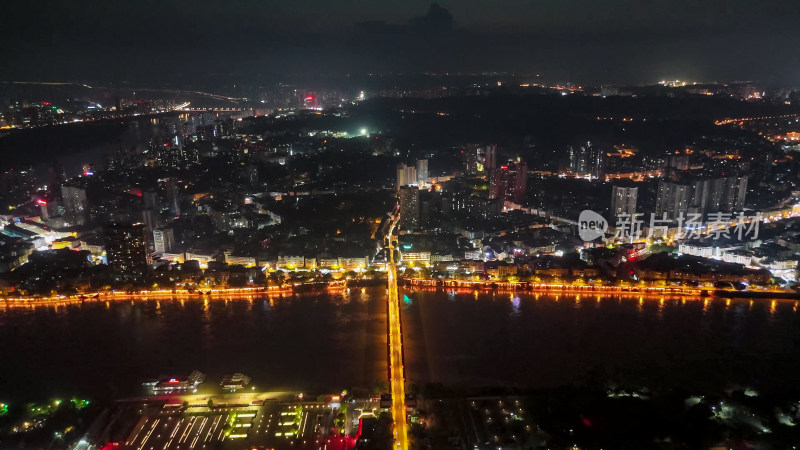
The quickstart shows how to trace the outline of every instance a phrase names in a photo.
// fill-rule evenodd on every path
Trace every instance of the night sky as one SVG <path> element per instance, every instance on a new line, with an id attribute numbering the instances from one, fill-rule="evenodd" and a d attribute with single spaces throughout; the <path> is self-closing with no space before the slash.
<path id="1" fill-rule="evenodd" d="M 800 3 L 796 0 L 550 0 L 442 0 L 431 10 L 430 0 L 253 0 L 35 1 L 4 0 L 0 17 L 0 80 L 87 80 L 178 83 L 206 82 L 222 75 L 244 81 L 283 80 L 291 77 L 375 72 L 476 71 L 508 71 L 540 73 L 552 81 L 652 83 L 665 78 L 715 81 L 751 79 L 800 86 Z"/>

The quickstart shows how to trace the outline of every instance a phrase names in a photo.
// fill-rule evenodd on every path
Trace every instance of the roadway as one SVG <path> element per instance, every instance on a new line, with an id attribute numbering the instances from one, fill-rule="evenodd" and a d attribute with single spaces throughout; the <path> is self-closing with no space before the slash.
<path id="1" fill-rule="evenodd" d="M 394 243 L 392 234 L 399 218 L 399 214 L 395 214 L 388 232 L 389 265 L 388 276 L 388 318 L 389 350 L 389 371 L 392 399 L 392 413 L 394 424 L 394 432 L 395 448 L 402 450 L 407 450 L 408 446 L 407 437 L 407 420 L 405 407 L 404 374 L 402 339 L 402 332 L 400 320 L 400 308 L 397 281 L 397 269 L 394 258 Z"/>

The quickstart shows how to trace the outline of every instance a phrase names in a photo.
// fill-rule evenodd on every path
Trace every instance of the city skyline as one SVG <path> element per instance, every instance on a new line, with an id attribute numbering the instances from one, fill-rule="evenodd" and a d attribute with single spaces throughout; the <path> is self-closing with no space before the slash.
<path id="1" fill-rule="evenodd" d="M 667 1 L 513 0 L 370 1 L 270 0 L 8 1 L 0 18 L 0 357 L 0 450 L 255 449 L 298 450 L 496 450 L 632 448 L 787 449 L 800 442 L 800 240 L 800 60 L 796 59 L 800 4 L 786 0 Z"/>

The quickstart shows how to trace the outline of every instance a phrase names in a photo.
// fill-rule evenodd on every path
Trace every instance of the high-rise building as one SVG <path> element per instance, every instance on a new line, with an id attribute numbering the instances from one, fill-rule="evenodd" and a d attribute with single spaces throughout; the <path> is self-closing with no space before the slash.
<path id="1" fill-rule="evenodd" d="M 615 218 L 623 214 L 633 215 L 636 211 L 636 205 L 638 193 L 638 187 L 630 187 L 612 186 L 611 209 L 611 213 Z"/>
<path id="2" fill-rule="evenodd" d="M 692 199 L 692 190 L 689 185 L 660 181 L 658 187 L 655 213 L 658 218 L 662 218 L 665 213 L 669 220 L 675 220 L 680 214 L 687 215 Z"/>
<path id="3" fill-rule="evenodd" d="M 180 199 L 178 191 L 177 180 L 173 178 L 168 178 L 166 185 L 166 192 L 167 200 L 169 208 L 169 212 L 174 216 L 178 216 L 181 214 L 180 203 Z"/>
<path id="4" fill-rule="evenodd" d="M 489 184 L 489 199 L 504 199 L 506 192 L 506 176 L 505 172 L 502 168 L 499 170 L 495 171 L 490 175 Z"/>
<path id="5" fill-rule="evenodd" d="M 497 153 L 496 155 L 497 145 L 495 144 L 491 145 L 487 145 L 484 149 L 483 156 L 483 166 L 485 171 L 494 171 L 497 167 Z"/>
<path id="6" fill-rule="evenodd" d="M 68 226 L 78 226 L 83 225 L 87 222 L 88 208 L 88 204 L 86 196 L 86 190 L 82 187 L 67 185 L 62 185 L 61 188 L 64 210 L 65 210 L 64 217 Z"/>
<path id="7" fill-rule="evenodd" d="M 465 174 L 470 175 L 474 175 L 478 173 L 481 165 L 482 167 L 481 160 L 482 147 L 478 145 L 472 144 L 467 146 L 461 151 L 461 155 L 464 166 Z"/>
<path id="8" fill-rule="evenodd" d="M 499 199 L 505 201 L 509 201 L 520 204 L 525 201 L 527 182 L 527 164 L 523 162 L 510 162 L 491 172 L 490 180 L 489 199 Z"/>
<path id="9" fill-rule="evenodd" d="M 161 225 L 160 216 L 159 212 L 154 209 L 142 209 L 142 221 L 147 231 L 150 232 L 157 228 Z"/>
<path id="10" fill-rule="evenodd" d="M 35 177 L 34 172 L 32 168 L 28 169 L 17 170 L 13 168 L 0 173 L 0 196 L 6 197 L 14 203 L 29 201 L 32 195 L 36 192 Z"/>
<path id="11" fill-rule="evenodd" d="M 419 205 L 419 190 L 415 187 L 403 186 L 398 189 L 400 219 L 399 224 L 402 229 L 413 229 L 417 227 L 419 223 L 420 210 Z"/>
<path id="12" fill-rule="evenodd" d="M 215 139 L 220 139 L 230 137 L 233 132 L 234 122 L 229 116 L 226 116 L 221 118 L 214 120 L 212 133 Z"/>
<path id="13" fill-rule="evenodd" d="M 711 179 L 699 179 L 692 182 L 692 194 L 691 205 L 695 213 L 705 213 L 708 207 L 708 203 L 710 198 Z"/>
<path id="14" fill-rule="evenodd" d="M 159 203 L 158 194 L 155 190 L 149 189 L 144 191 L 142 196 L 144 204 L 144 209 L 159 209 Z"/>
<path id="15" fill-rule="evenodd" d="M 153 240 L 155 253 L 163 253 L 170 252 L 173 250 L 175 241 L 173 228 L 169 227 L 164 227 L 153 230 Z"/>
<path id="16" fill-rule="evenodd" d="M 674 168 L 678 170 L 684 170 L 682 171 L 688 170 L 689 166 L 689 154 L 680 154 L 678 155 L 671 155 L 669 158 L 669 167 Z"/>
<path id="17" fill-rule="evenodd" d="M 590 177 L 596 179 L 601 179 L 605 176 L 604 169 L 604 153 L 597 147 L 592 145 L 591 142 L 587 142 L 579 146 L 570 146 L 568 151 L 569 163 L 569 170 L 571 173 L 581 177 Z"/>
<path id="18" fill-rule="evenodd" d="M 461 155 L 462 161 L 464 165 L 464 173 L 468 175 L 473 175 L 477 173 L 478 157 L 478 147 L 472 145 L 468 145 L 463 149 L 461 151 Z"/>
<path id="19" fill-rule="evenodd" d="M 147 266 L 147 261 L 146 240 L 144 232 L 144 226 L 140 224 L 131 225 L 115 224 L 106 225 L 103 230 L 107 259 L 109 267 L 115 271 L 129 275 L 139 275 L 145 271 Z"/>
<path id="20" fill-rule="evenodd" d="M 257 189 L 259 185 L 259 173 L 258 166 L 254 164 L 248 164 L 245 168 L 245 174 L 248 181 L 248 186 L 254 189 Z"/>
<path id="21" fill-rule="evenodd" d="M 396 188 L 399 189 L 403 186 L 407 185 L 406 178 L 406 171 L 407 167 L 405 163 L 399 163 L 396 168 Z"/>
<path id="22" fill-rule="evenodd" d="M 708 199 L 705 212 L 732 212 L 742 210 L 744 206 L 748 177 L 731 176 L 710 180 Z"/>
<path id="23" fill-rule="evenodd" d="M 673 219 L 677 218 L 679 213 L 683 212 L 685 217 L 689 214 L 704 214 L 721 212 L 730 213 L 744 209 L 748 177 L 730 176 L 729 177 L 696 179 L 686 183 L 676 183 L 661 181 L 659 185 L 656 206 L 656 213 L 660 218 L 664 212 L 668 212 L 668 218 Z"/>
<path id="24" fill-rule="evenodd" d="M 417 183 L 422 184 L 426 182 L 429 177 L 428 164 L 428 159 L 418 159 L 416 162 L 416 169 Z"/>
<path id="25" fill-rule="evenodd" d="M 397 167 L 397 189 L 401 188 L 403 186 L 412 185 L 417 185 L 417 171 L 416 167 L 412 166 L 408 166 L 404 163 L 400 163 Z"/>
<path id="26" fill-rule="evenodd" d="M 464 164 L 465 173 L 469 175 L 473 175 L 496 169 L 497 145 L 485 145 L 471 144 L 466 146 L 461 152 L 462 160 Z"/>
<path id="27" fill-rule="evenodd" d="M 527 185 L 527 180 L 528 170 L 527 163 L 523 162 L 518 162 L 513 164 L 509 165 L 509 171 L 513 172 L 514 176 L 514 186 L 512 191 L 513 195 L 510 200 L 516 203 L 520 204 L 525 201 Z M 506 196 L 508 200 L 508 192 Z"/>
<path id="28" fill-rule="evenodd" d="M 48 168 L 47 189 L 51 192 L 56 193 L 60 192 L 60 188 L 62 183 L 66 180 L 66 174 L 63 165 L 57 163 L 52 166 Z"/>

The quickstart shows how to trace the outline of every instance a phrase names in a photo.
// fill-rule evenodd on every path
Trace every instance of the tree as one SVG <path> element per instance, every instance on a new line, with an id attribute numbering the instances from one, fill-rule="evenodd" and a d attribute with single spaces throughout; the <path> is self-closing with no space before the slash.
<path id="1" fill-rule="evenodd" d="M 271 273 L 270 273 L 269 277 L 271 284 L 279 286 L 282 286 L 284 281 L 285 281 L 285 273 L 281 270 L 277 270 Z"/>
<path id="2" fill-rule="evenodd" d="M 380 276 L 379 272 L 373 268 L 369 268 L 364 274 L 364 276 L 373 279 L 379 278 Z"/>
<path id="3" fill-rule="evenodd" d="M 340 412 L 336 416 L 334 420 L 334 424 L 338 429 L 343 430 L 344 428 L 346 418 L 345 414 Z"/>

